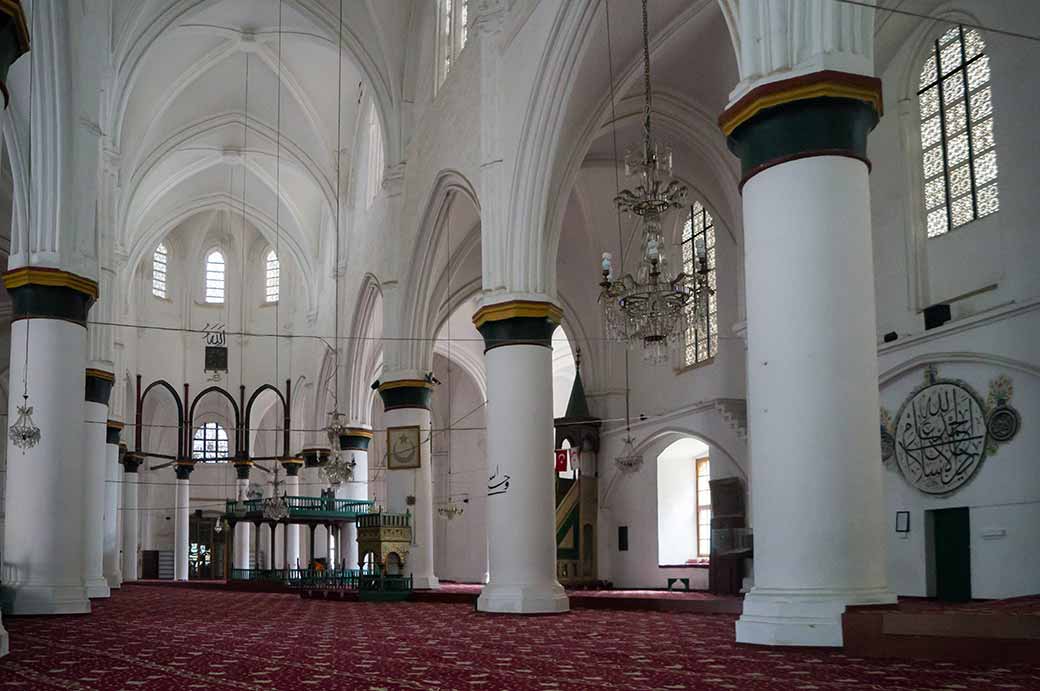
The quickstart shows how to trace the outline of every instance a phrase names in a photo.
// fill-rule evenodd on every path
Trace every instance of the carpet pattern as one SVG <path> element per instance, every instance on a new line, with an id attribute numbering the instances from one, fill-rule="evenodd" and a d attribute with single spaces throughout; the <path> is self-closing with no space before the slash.
<path id="1" fill-rule="evenodd" d="M 414 603 L 383 604 L 311 601 L 291 595 L 125 586 L 108 600 L 95 601 L 92 616 L 4 618 L 11 637 L 11 655 L 0 660 L 0 691 L 71 689 L 83 691 L 168 691 L 190 689 L 269 691 L 327 690 L 370 691 L 474 689 L 500 691 L 634 691 L 694 689 L 738 689 L 752 691 L 803 689 L 838 690 L 1040 689 L 1040 665 L 990 666 L 861 659 L 830 650 L 782 650 L 735 645 L 732 615 L 581 610 L 558 616 L 530 617 L 479 614 L 467 605 Z"/>

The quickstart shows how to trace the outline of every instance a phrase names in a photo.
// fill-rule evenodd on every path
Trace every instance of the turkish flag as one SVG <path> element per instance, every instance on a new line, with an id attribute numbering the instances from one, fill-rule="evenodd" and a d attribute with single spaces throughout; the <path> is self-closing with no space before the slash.
<path id="1" fill-rule="evenodd" d="M 565 449 L 555 450 L 555 471 L 560 472 L 568 470 L 569 450 Z"/>

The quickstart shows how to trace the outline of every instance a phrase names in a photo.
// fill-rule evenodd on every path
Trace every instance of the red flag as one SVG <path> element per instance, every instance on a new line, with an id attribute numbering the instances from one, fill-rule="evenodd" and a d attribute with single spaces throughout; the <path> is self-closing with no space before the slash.
<path id="1" fill-rule="evenodd" d="M 559 449 L 555 451 L 555 471 L 560 472 L 568 470 L 568 462 L 569 454 L 567 449 Z"/>

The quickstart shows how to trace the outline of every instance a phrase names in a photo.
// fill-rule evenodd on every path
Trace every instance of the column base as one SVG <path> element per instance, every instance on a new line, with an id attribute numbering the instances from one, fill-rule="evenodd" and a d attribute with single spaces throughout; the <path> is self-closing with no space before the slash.
<path id="1" fill-rule="evenodd" d="M 896 603 L 896 596 L 884 588 L 870 589 L 807 589 L 801 590 L 754 588 L 744 599 L 742 615 L 736 623 L 736 642 L 763 645 L 843 647 L 842 616 L 847 605 L 882 605 Z"/>
<path id="2" fill-rule="evenodd" d="M 91 610 L 91 604 L 83 586 L 41 586 L 21 585 L 4 587 L 0 592 L 4 613 L 15 615 L 89 614 Z"/>
<path id="3" fill-rule="evenodd" d="M 89 580 L 85 583 L 85 587 L 88 598 L 108 598 L 111 594 L 107 581 L 103 578 Z"/>
<path id="4" fill-rule="evenodd" d="M 414 590 L 427 590 L 439 587 L 439 580 L 435 575 L 425 576 L 421 576 L 413 574 L 412 578 L 413 580 L 412 586 Z"/>
<path id="5" fill-rule="evenodd" d="M 118 573 L 106 575 L 106 580 L 111 591 L 112 590 L 119 589 L 121 585 L 122 581 L 122 577 L 121 573 L 116 572 Z"/>
<path id="6" fill-rule="evenodd" d="M 562 586 L 557 583 L 534 585 L 501 585 L 488 583 L 482 590 L 477 602 L 477 610 L 483 612 L 525 614 L 542 614 L 563 613 L 569 611 L 569 600 Z"/>

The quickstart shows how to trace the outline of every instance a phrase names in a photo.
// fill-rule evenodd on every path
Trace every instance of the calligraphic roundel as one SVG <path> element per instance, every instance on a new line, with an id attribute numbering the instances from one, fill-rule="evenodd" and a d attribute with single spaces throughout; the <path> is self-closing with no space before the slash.
<path id="1" fill-rule="evenodd" d="M 900 471 L 910 484 L 924 493 L 937 495 L 950 493 L 958 489 L 972 478 L 985 458 L 987 445 L 987 428 L 984 407 L 975 393 L 961 382 L 949 380 L 937 380 L 918 389 L 905 401 L 896 418 L 895 437 L 895 455 Z"/>

